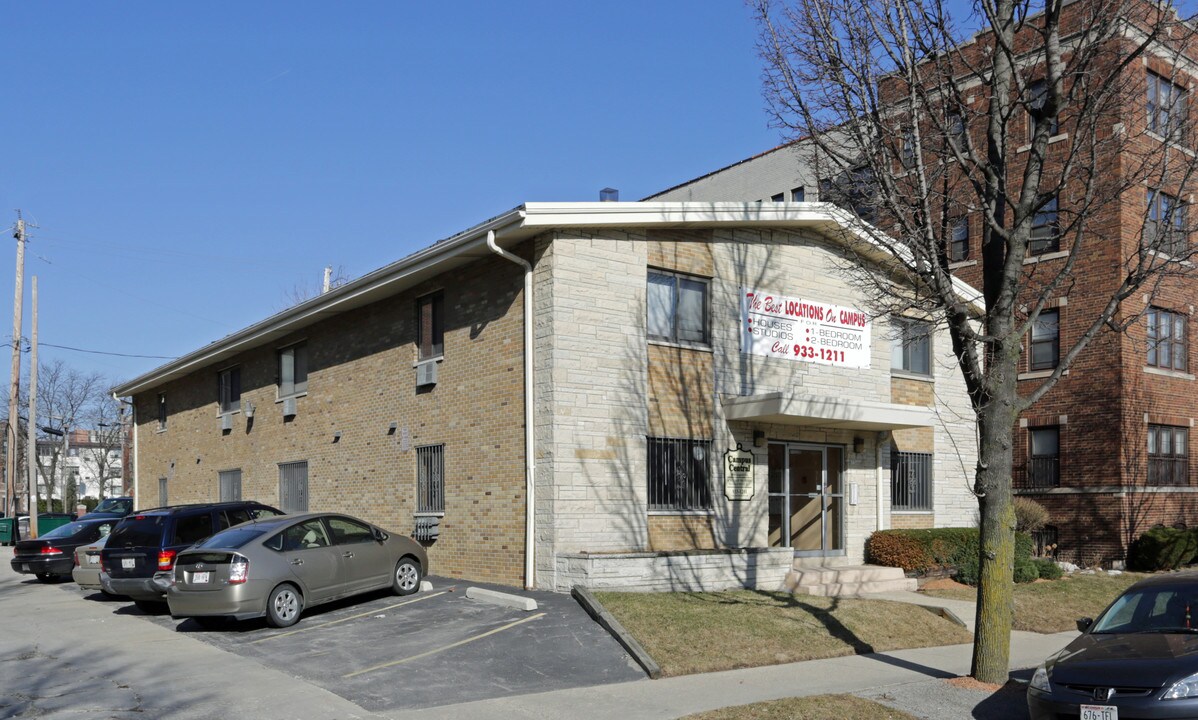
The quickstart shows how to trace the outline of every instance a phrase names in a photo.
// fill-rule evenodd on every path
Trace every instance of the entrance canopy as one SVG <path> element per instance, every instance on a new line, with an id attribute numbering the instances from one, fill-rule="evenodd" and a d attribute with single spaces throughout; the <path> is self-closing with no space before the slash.
<path id="1" fill-rule="evenodd" d="M 935 426 L 935 414 L 926 407 L 869 401 L 844 397 L 802 395 L 791 393 L 773 392 L 756 395 L 725 397 L 721 402 L 728 421 L 751 421 L 777 424 L 800 425 L 880 431 Z"/>

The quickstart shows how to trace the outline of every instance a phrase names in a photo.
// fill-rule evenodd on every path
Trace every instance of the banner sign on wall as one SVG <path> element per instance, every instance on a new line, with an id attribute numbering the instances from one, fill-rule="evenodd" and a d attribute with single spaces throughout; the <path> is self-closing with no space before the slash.
<path id="1" fill-rule="evenodd" d="M 865 310 L 840 306 L 813 300 L 778 295 L 760 290 L 743 289 L 741 299 L 742 353 L 844 367 L 868 369 L 871 361 L 870 322 Z"/>

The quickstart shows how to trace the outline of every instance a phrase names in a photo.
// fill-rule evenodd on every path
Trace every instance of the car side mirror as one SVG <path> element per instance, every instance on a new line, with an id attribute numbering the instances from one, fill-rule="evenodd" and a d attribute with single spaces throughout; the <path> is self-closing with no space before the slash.
<path id="1" fill-rule="evenodd" d="M 1093 619 L 1088 617 L 1084 617 L 1076 620 L 1076 626 L 1079 632 L 1086 632 L 1090 628 L 1093 623 Z"/>
<path id="2" fill-rule="evenodd" d="M 388 539 L 388 535 L 383 531 L 376 527 L 372 529 L 372 533 L 375 540 L 380 542 Z"/>

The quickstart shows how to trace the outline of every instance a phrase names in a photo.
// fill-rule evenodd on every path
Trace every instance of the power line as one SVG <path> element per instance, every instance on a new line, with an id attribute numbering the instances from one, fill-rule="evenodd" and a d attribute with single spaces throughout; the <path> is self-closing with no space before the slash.
<path id="1" fill-rule="evenodd" d="M 121 353 L 95 350 L 52 344 L 44 342 L 39 342 L 40 346 L 56 348 L 85 353 L 111 356 L 131 358 L 157 359 L 172 360 L 177 358 L 174 356 L 163 356 Z"/>

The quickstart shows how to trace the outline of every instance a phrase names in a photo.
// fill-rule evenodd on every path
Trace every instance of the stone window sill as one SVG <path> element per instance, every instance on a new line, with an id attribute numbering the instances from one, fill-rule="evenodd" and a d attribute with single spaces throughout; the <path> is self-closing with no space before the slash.
<path id="1" fill-rule="evenodd" d="M 1148 366 L 1144 366 L 1144 373 L 1161 376 L 1191 381 L 1195 380 L 1195 375 L 1193 374 L 1180 371 Z"/>

